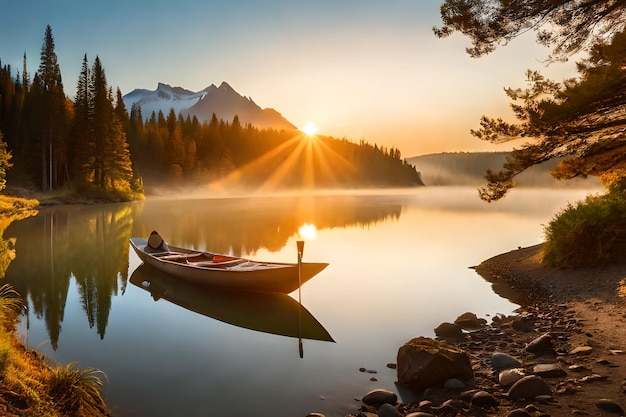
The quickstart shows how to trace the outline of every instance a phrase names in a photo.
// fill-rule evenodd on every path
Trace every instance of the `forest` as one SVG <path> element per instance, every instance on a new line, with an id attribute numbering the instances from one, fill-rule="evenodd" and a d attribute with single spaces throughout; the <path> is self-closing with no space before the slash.
<path id="1" fill-rule="evenodd" d="M 210 186 L 216 189 L 252 189 L 390 187 L 423 186 L 419 172 L 401 157 L 399 149 L 380 147 L 362 140 L 357 144 L 345 138 L 339 139 L 320 135 L 309 137 L 298 131 L 259 129 L 251 125 L 242 125 L 237 116 L 227 121 L 215 117 L 208 123 L 173 112 L 143 115 L 138 105 L 126 110 L 119 87 L 114 93 L 106 78 L 105 68 L 97 55 L 91 65 L 85 53 L 73 100 L 65 94 L 51 27 L 46 26 L 38 70 L 30 77 L 25 53 L 22 69 L 14 74 L 11 67 L 0 62 L 0 173 L 1 187 L 16 187 L 45 192 L 63 189 L 86 195 L 107 195 L 121 201 L 137 199 L 157 188 L 173 188 L 185 186 Z"/>

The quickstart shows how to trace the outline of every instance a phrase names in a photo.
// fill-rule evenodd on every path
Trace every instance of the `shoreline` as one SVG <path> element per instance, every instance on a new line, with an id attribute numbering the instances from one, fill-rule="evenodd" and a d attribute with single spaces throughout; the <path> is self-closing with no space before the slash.
<path id="1" fill-rule="evenodd" d="M 450 411 L 450 404 L 457 404 L 460 408 L 453 412 L 459 415 L 472 415 L 522 417 L 562 417 L 575 415 L 594 416 L 623 416 L 626 405 L 626 291 L 622 286 L 626 285 L 626 263 L 607 267 L 570 270 L 550 269 L 541 264 L 543 243 L 497 255 L 480 263 L 475 269 L 481 277 L 492 284 L 494 292 L 520 306 L 513 315 L 507 317 L 500 315 L 492 316 L 493 322 L 456 340 L 439 339 L 462 348 L 469 355 L 475 378 L 461 389 L 429 388 L 421 396 L 417 395 L 408 403 L 396 403 L 395 408 L 400 417 L 419 412 L 441 417 Z M 543 399 L 512 401 L 507 394 L 510 386 L 502 386 L 490 363 L 494 352 L 502 352 L 519 359 L 526 375 L 537 375 L 537 365 L 555 365 L 560 371 L 555 375 L 538 375 L 550 386 L 551 396 Z M 527 345 L 548 334 L 555 349 L 550 353 L 534 354 L 526 350 Z M 483 391 L 489 395 L 489 407 L 476 406 L 466 395 L 472 392 Z M 364 405 L 359 411 L 376 414 L 378 406 Z M 516 327 L 515 322 L 532 323 L 524 328 Z M 347 417 L 359 416 L 363 414 L 355 413 Z"/>

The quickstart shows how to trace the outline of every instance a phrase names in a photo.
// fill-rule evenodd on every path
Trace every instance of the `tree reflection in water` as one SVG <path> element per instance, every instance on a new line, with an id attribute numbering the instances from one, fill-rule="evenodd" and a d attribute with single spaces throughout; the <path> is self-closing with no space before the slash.
<path id="1" fill-rule="evenodd" d="M 169 243 L 179 246 L 232 254 L 247 257 L 263 247 L 273 252 L 281 250 L 292 236 L 297 236 L 299 227 L 306 223 L 315 225 L 318 230 L 340 227 L 366 227 L 373 223 L 399 218 L 403 208 L 403 199 L 396 196 L 386 198 L 349 195 L 345 196 L 324 196 L 218 199 L 158 200 L 122 204 L 51 207 L 41 210 L 38 215 L 12 224 L 6 231 L 6 250 L 6 259 L 15 258 L 6 269 L 6 278 L 30 303 L 30 313 L 45 322 L 52 349 L 57 350 L 70 285 L 74 278 L 79 294 L 79 298 L 90 328 L 95 328 L 100 338 L 104 339 L 112 303 L 112 297 L 124 293 L 129 277 L 129 238 L 133 236 L 148 236 L 151 230 L 157 229 Z M 15 242 L 13 252 L 8 242 Z"/>

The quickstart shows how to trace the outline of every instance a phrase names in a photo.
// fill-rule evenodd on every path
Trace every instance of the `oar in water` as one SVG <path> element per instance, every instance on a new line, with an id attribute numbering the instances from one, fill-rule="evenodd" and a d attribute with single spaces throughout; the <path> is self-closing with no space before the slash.
<path id="1" fill-rule="evenodd" d="M 302 240 L 297 241 L 298 259 L 298 280 L 299 278 L 298 295 L 299 306 L 298 313 L 299 337 L 299 354 L 300 358 L 303 358 L 303 344 L 301 334 L 301 312 L 302 308 L 301 295 L 301 269 L 302 259 L 304 247 L 304 241 Z"/>

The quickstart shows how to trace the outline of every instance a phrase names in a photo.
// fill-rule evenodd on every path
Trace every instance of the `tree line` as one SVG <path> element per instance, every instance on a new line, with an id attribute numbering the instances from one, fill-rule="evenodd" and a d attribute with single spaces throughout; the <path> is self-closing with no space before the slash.
<path id="1" fill-rule="evenodd" d="M 11 66 L 0 66 L 0 180 L 8 179 L 9 184 L 44 191 L 66 188 L 82 193 L 109 193 L 126 200 L 142 197 L 144 186 L 174 186 L 186 184 L 205 184 L 219 181 L 247 186 L 261 186 L 277 176 L 276 170 L 280 169 L 281 176 L 274 185 L 280 187 L 312 186 L 316 187 L 405 186 L 423 185 L 416 169 L 402 159 L 399 149 L 380 147 L 362 141 L 358 144 L 342 139 L 318 136 L 313 147 L 303 148 L 305 141 L 296 131 L 259 129 L 251 125 L 242 125 L 236 115 L 232 121 L 218 120 L 215 114 L 209 123 L 175 113 L 173 109 L 166 115 L 162 112 L 143 115 L 138 105 L 126 110 L 120 88 L 114 93 L 107 81 L 104 67 L 98 56 L 91 65 L 85 54 L 76 87 L 76 94 L 73 100 L 65 95 L 51 27 L 47 25 L 38 69 L 31 79 L 27 69 L 27 58 L 24 54 L 23 68 L 13 76 Z"/>

